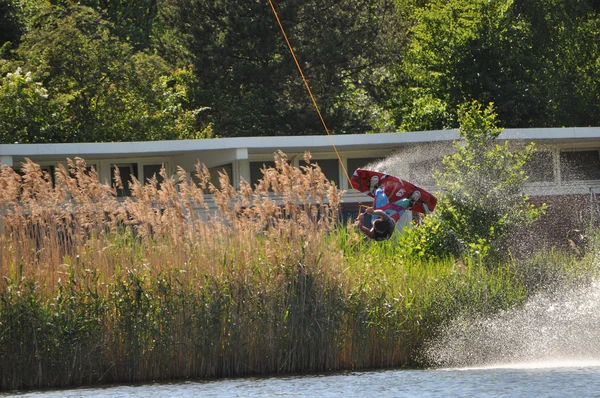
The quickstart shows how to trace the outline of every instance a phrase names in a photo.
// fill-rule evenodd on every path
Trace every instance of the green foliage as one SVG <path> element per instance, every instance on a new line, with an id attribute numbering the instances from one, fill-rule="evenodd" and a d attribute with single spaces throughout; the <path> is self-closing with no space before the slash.
<path id="1" fill-rule="evenodd" d="M 106 19 L 112 23 L 111 28 L 112 32 L 123 41 L 131 45 L 134 49 L 139 51 L 147 49 L 151 46 L 152 34 L 153 26 L 158 12 L 159 2 L 155 0 L 137 0 L 133 1 L 113 0 L 79 0 L 79 4 L 88 6 L 104 13 Z"/>
<path id="2" fill-rule="evenodd" d="M 54 142 L 61 140 L 60 131 L 58 127 L 60 108 L 59 103 L 50 100 L 47 89 L 43 87 L 42 83 L 34 81 L 30 72 L 25 73 L 18 67 L 15 72 L 9 73 L 0 80 L 0 143 L 21 143 Z"/>
<path id="3" fill-rule="evenodd" d="M 132 184 L 135 200 L 116 201 L 111 207 L 108 192 L 87 171 L 82 158 L 70 166 L 75 178 L 61 166 L 56 176 L 61 182 L 54 191 L 37 164 L 27 163 L 22 179 L 9 166 L 2 169 L 5 199 L 13 204 L 1 218 L 6 232 L 0 235 L 0 267 L 3 277 L 0 284 L 0 366 L 3 370 L 0 389 L 56 387 L 101 383 L 299 373 L 422 365 L 417 356 L 426 341 L 450 320 L 461 315 L 486 317 L 524 302 L 528 293 L 547 281 L 585 281 L 597 268 L 597 239 L 593 240 L 589 257 L 560 259 L 552 253 L 550 266 L 541 261 L 520 264 L 483 262 L 479 256 L 428 258 L 411 245 L 366 240 L 354 227 L 335 226 L 336 198 L 318 208 L 305 206 L 293 192 L 299 184 L 324 180 L 318 169 L 296 169 L 288 165 L 280 153 L 277 168 L 268 170 L 255 193 L 245 191 L 243 203 L 254 203 L 253 210 L 229 205 L 238 195 L 228 185 L 212 192 L 223 205 L 211 221 L 184 205 L 203 198 L 189 196 L 194 183 L 179 182 L 180 191 L 173 190 L 175 181 L 165 178 L 160 188 Z M 286 212 L 263 196 L 269 186 L 284 193 Z M 437 225 L 441 218 L 426 217 L 430 237 L 434 238 L 449 225 Z M 329 185 L 313 186 L 315 198 L 322 198 Z M 94 197 L 102 197 L 103 211 L 99 211 Z M 436 249 L 442 240 L 423 241 Z M 63 206 L 66 194 L 73 199 L 70 207 Z M 19 206 L 17 198 L 25 199 L 26 206 Z M 158 199 L 160 216 L 154 211 Z M 490 126 L 480 120 L 476 126 Z"/>
<path id="4" fill-rule="evenodd" d="M 10 48 L 18 43 L 23 32 L 23 21 L 19 11 L 18 5 L 15 0 L 0 0 L 0 57 L 2 57 L 4 53 L 7 53 Z"/>
<path id="5" fill-rule="evenodd" d="M 499 0 L 447 1 L 436 0 L 428 2 L 424 7 L 417 9 L 416 16 L 417 22 L 413 28 L 414 38 L 404 67 L 422 93 L 438 100 L 449 109 L 455 109 L 466 100 L 478 100 L 483 103 L 496 102 L 502 111 L 510 106 L 510 112 L 516 112 L 512 98 L 528 96 L 527 87 L 528 81 L 519 76 L 514 76 L 513 63 L 517 68 L 524 66 L 526 41 L 519 40 L 520 28 L 516 20 L 514 26 L 510 18 L 511 0 Z M 437 128 L 442 128 L 447 125 L 456 126 L 456 117 L 439 120 Z M 518 119 L 518 114 L 504 113 L 500 114 L 507 125 L 512 126 L 512 120 Z"/>
<path id="6" fill-rule="evenodd" d="M 490 271 L 477 262 L 456 263 L 451 260 L 426 261 L 405 255 L 399 259 L 399 246 L 391 244 L 378 245 L 365 241 L 358 243 L 360 256 L 344 256 L 344 277 L 338 276 L 332 264 L 302 264 L 290 255 L 286 263 L 272 263 L 269 258 L 258 256 L 259 262 L 250 264 L 242 278 L 235 263 L 215 258 L 220 270 L 218 274 L 200 273 L 192 279 L 177 265 L 158 271 L 137 262 L 137 254 L 151 248 L 127 235 L 111 237 L 124 244 L 114 251 L 121 271 L 108 275 L 99 270 L 93 262 L 97 255 L 64 259 L 57 288 L 47 290 L 41 281 L 17 275 L 5 278 L 0 288 L 0 321 L 4 327 L 0 339 L 0 363 L 6 371 L 0 388 L 22 389 L 136 381 L 226 377 L 280 373 L 285 374 L 414 365 L 419 348 L 444 322 L 463 312 L 488 314 L 522 302 L 524 290 L 507 266 Z M 189 273 L 206 264 L 186 264 Z M 342 240 L 356 238 L 356 233 L 341 234 Z M 329 237 L 334 244 L 340 244 L 335 235 Z M 157 254 L 165 248 L 154 246 Z"/>
<path id="7" fill-rule="evenodd" d="M 29 127 L 28 118 L 12 119 L 11 135 L 0 142 L 64 142 L 146 140 L 222 136 L 292 135 L 323 134 L 323 129 L 267 1 L 136 0 L 0 0 L 0 73 L 4 76 L 20 68 L 48 90 L 49 117 L 37 115 Z M 337 134 L 435 130 L 458 127 L 457 108 L 466 101 L 493 102 L 505 128 L 580 126 L 600 125 L 600 41 L 596 40 L 600 24 L 600 10 L 594 0 L 536 0 L 521 2 L 510 0 L 335 0 L 330 2 L 281 0 L 275 6 L 330 131 Z"/>
<path id="8" fill-rule="evenodd" d="M 423 131 L 440 129 L 452 127 L 452 122 L 453 116 L 447 109 L 447 104 L 443 101 L 437 98 L 433 98 L 429 93 L 424 95 L 415 96 L 407 109 L 404 110 L 400 130 L 405 131 Z"/>
<path id="9" fill-rule="evenodd" d="M 597 2 L 589 0 L 574 3 L 566 0 L 540 0 L 530 7 L 517 6 L 518 13 L 528 21 L 535 42 L 533 50 L 541 65 L 537 68 L 536 75 L 539 79 L 536 89 L 544 99 L 542 113 L 532 118 L 532 123 L 538 126 L 579 126 L 600 125 L 599 106 L 597 99 L 600 92 L 600 72 L 598 65 L 600 58 L 600 44 L 596 37 L 600 26 L 600 9 Z"/>
<path id="10" fill-rule="evenodd" d="M 501 144 L 495 142 L 502 130 L 496 126 L 496 115 L 491 104 L 484 110 L 478 102 L 462 105 L 459 112 L 460 134 L 462 141 L 455 144 L 455 154 L 444 159 L 445 170 L 435 174 L 436 181 L 442 189 L 440 216 L 442 220 L 450 226 L 467 246 L 467 250 L 478 251 L 483 256 L 489 247 L 496 251 L 501 250 L 502 238 L 518 227 L 530 224 L 542 214 L 543 208 L 534 208 L 523 191 L 523 186 L 527 178 L 522 168 L 535 149 L 532 144 L 519 151 L 512 152 L 508 146 L 508 141 Z"/>
<path id="11" fill-rule="evenodd" d="M 535 253 L 528 257 L 519 259 L 515 261 L 515 271 L 529 295 L 533 295 L 543 291 L 551 291 L 563 289 L 575 286 L 583 286 L 598 277 L 598 268 L 595 264 L 594 258 L 598 252 L 597 248 L 593 248 L 587 256 L 579 259 L 571 253 L 564 251 L 553 249 Z"/>
<path id="12" fill-rule="evenodd" d="M 54 141 L 79 142 L 172 139 L 202 136 L 208 125 L 201 123 L 200 114 L 202 108 L 195 109 L 189 103 L 188 90 L 194 83 L 194 75 L 189 68 L 171 71 L 164 61 L 158 56 L 134 51 L 131 47 L 111 34 L 110 25 L 89 7 L 74 6 L 62 9 L 55 9 L 40 16 L 30 33 L 25 36 L 18 52 L 21 58 L 25 60 L 23 67 L 35 79 L 42 82 L 48 91 L 50 108 L 60 108 L 60 112 L 37 116 L 38 125 L 26 128 L 41 131 L 30 135 L 47 138 L 46 130 L 51 128 L 58 129 L 50 138 Z M 21 138 L 17 136 L 4 138 L 3 142 L 14 142 Z M 7 104 L 12 101 L 11 97 L 3 99 Z"/>
<path id="13" fill-rule="evenodd" d="M 157 30 L 161 32 L 160 51 L 171 63 L 193 64 L 199 77 L 196 105 L 208 105 L 215 130 L 219 136 L 287 135 L 320 134 L 323 129 L 269 4 L 265 1 L 243 2 L 228 0 L 205 2 L 186 0 L 167 0 L 162 8 Z M 390 79 L 386 65 L 399 61 L 406 28 L 398 7 L 390 0 L 336 0 L 326 5 L 318 1 L 285 1 L 276 2 L 277 11 L 315 97 L 331 131 L 338 133 L 391 130 L 391 120 L 385 109 L 385 86 Z"/>
<path id="14" fill-rule="evenodd" d="M 405 250 L 409 256 L 425 259 L 436 258 L 440 259 L 445 258 L 450 258 L 454 255 L 464 251 L 464 243 L 457 235 L 456 231 L 451 228 L 449 224 L 444 222 L 437 214 L 433 214 L 426 217 L 417 227 L 405 229 L 398 237 L 398 244 L 405 248 Z"/>
<path id="15" fill-rule="evenodd" d="M 491 104 L 486 109 L 476 102 L 462 105 L 459 115 L 461 141 L 454 143 L 455 153 L 443 159 L 444 171 L 435 171 L 434 176 L 441 191 L 438 196 L 439 204 L 434 214 L 428 216 L 422 226 L 410 231 L 402 238 L 407 246 L 413 246 L 420 256 L 443 256 L 451 254 L 458 255 L 465 253 L 483 258 L 492 253 L 505 253 L 504 238 L 518 228 L 529 224 L 538 218 L 544 212 L 544 207 L 534 208 L 523 191 L 523 186 L 527 178 L 522 168 L 535 149 L 532 144 L 518 151 L 511 151 L 507 142 L 498 143 L 497 139 L 502 130 L 497 127 L 496 115 Z"/>
<path id="16" fill-rule="evenodd" d="M 420 91 L 420 96 L 429 96 L 445 104 L 448 109 L 455 109 L 464 101 L 477 100 L 482 103 L 494 102 L 505 127 L 545 127 L 599 125 L 597 102 L 590 97 L 599 94 L 596 63 L 600 55 L 600 47 L 595 37 L 600 21 L 597 7 L 593 1 L 582 1 L 575 4 L 566 0 L 540 0 L 524 2 L 509 0 L 433 0 L 416 9 L 410 49 L 402 68 L 412 86 Z M 443 119 L 438 121 L 437 129 L 456 122 L 451 119 Z"/>

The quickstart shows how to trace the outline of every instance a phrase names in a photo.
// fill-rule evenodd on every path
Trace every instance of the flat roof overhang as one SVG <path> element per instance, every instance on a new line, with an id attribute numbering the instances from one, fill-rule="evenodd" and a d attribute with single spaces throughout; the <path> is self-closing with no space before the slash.
<path id="1" fill-rule="evenodd" d="M 453 141 L 459 139 L 458 130 L 436 130 L 430 131 L 399 133 L 292 136 L 279 136 L 185 140 L 129 142 L 91 143 L 25 144 L 0 144 L 0 162 L 7 163 L 15 158 L 20 159 L 29 157 L 37 161 L 52 160 L 77 157 L 101 159 L 106 158 L 141 157 L 173 156 L 204 152 L 203 156 L 225 159 L 231 161 L 248 159 L 249 154 L 271 154 L 276 151 L 291 152 L 308 151 L 312 153 L 331 152 L 334 145 L 338 151 L 348 151 L 370 149 L 387 149 L 422 143 L 429 143 Z M 580 127 L 578 128 L 544 128 L 522 129 L 505 129 L 498 139 L 524 141 L 551 142 L 555 141 L 566 142 L 600 141 L 600 127 Z"/>

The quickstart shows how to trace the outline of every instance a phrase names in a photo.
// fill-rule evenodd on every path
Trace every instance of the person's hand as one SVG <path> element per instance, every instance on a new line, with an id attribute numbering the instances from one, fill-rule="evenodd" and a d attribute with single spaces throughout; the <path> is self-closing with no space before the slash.
<path id="1" fill-rule="evenodd" d="M 366 209 L 365 213 L 369 214 L 373 214 L 374 213 L 374 209 L 371 207 L 370 207 Z"/>
<path id="2" fill-rule="evenodd" d="M 360 231 L 361 227 L 363 226 L 364 220 L 364 216 L 361 212 L 361 214 L 359 214 L 354 224 L 356 228 Z"/>

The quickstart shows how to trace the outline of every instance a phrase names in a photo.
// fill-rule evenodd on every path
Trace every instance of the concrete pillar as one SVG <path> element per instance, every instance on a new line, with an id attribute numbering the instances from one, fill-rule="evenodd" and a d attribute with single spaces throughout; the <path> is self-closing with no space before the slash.
<path id="1" fill-rule="evenodd" d="M 234 177 L 236 180 L 236 185 L 235 183 L 236 188 L 239 188 L 239 182 L 242 177 L 246 182 L 250 183 L 251 182 L 250 169 L 250 163 L 248 159 L 247 158 L 245 159 L 241 159 L 234 163 L 237 165 L 237 176 L 235 176 L 235 170 L 234 173 Z"/>
<path id="2" fill-rule="evenodd" d="M 0 164 L 2 164 L 11 167 L 13 166 L 13 157 L 10 155 L 0 155 Z"/>

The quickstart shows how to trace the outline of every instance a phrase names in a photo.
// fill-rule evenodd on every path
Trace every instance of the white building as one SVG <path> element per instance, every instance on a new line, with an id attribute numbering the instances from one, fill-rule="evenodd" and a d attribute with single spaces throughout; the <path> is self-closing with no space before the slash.
<path id="1" fill-rule="evenodd" d="M 436 189 L 431 173 L 443 156 L 451 152 L 451 142 L 459 138 L 456 130 L 357 135 L 227 138 L 169 141 L 102 143 L 44 144 L 0 144 L 0 163 L 17 168 L 27 157 L 52 174 L 58 163 L 66 163 L 67 158 L 81 157 L 98 172 L 101 182 L 111 181 L 115 164 L 119 169 L 124 182 L 132 174 L 142 182 L 159 171 L 164 164 L 168 174 L 174 174 L 178 165 L 192 175 L 198 162 L 205 164 L 215 176 L 217 170 L 225 170 L 237 186 L 241 177 L 254 184 L 261 176 L 260 168 L 273 163 L 273 153 L 282 150 L 295 166 L 302 165 L 304 153 L 308 150 L 329 179 L 335 181 L 341 189 L 348 190 L 349 184 L 346 172 L 351 176 L 355 168 L 372 167 L 408 180 L 434 193 Z M 567 207 L 555 206 L 557 214 L 565 214 L 564 209 L 589 213 L 596 201 L 590 201 L 594 192 L 600 188 L 600 127 L 576 128 L 506 129 L 499 138 L 517 146 L 535 142 L 538 150 L 526 172 L 531 176 L 525 190 L 532 198 L 546 201 L 567 195 L 571 203 Z M 355 195 L 349 192 L 345 195 L 344 212 L 355 212 L 357 197 L 363 204 L 371 201 L 366 195 Z M 119 195 L 129 195 L 125 188 Z"/>

